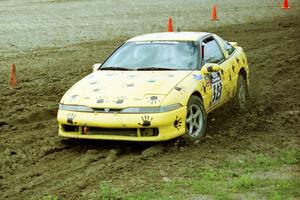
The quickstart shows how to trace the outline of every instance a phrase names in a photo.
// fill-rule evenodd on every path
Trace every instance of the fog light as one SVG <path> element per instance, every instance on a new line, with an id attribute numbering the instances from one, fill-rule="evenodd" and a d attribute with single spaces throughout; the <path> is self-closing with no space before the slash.
<path id="1" fill-rule="evenodd" d="M 159 134 L 159 130 L 156 128 L 141 128 L 140 131 L 140 135 L 143 137 L 149 137 L 158 136 Z"/>
<path id="2" fill-rule="evenodd" d="M 83 128 L 83 132 L 81 132 L 85 135 L 87 135 L 89 130 L 89 128 L 85 126 Z"/>

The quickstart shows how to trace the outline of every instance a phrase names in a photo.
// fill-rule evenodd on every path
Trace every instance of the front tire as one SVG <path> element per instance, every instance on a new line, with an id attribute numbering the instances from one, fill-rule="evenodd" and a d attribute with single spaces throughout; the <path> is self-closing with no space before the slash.
<path id="1" fill-rule="evenodd" d="M 189 101 L 187 106 L 186 125 L 186 134 L 185 134 L 187 138 L 193 141 L 198 140 L 205 136 L 205 132 L 207 123 L 206 113 L 201 99 L 197 96 L 192 95 Z"/>

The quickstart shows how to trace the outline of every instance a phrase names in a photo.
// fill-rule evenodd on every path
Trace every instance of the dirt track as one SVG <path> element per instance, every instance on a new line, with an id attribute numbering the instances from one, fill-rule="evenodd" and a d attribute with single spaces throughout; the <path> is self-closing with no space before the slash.
<path id="1" fill-rule="evenodd" d="M 284 149 L 293 149 L 300 150 L 300 127 L 299 123 L 300 115 L 300 22 L 300 17 L 294 9 L 287 14 L 283 17 L 258 22 L 210 28 L 208 31 L 216 33 L 231 41 L 238 41 L 246 50 L 251 70 L 251 108 L 249 112 L 243 115 L 231 112 L 230 108 L 225 108 L 212 113 L 209 117 L 209 127 L 206 139 L 200 143 L 188 144 L 175 141 L 159 144 L 144 144 L 115 142 L 63 140 L 57 137 L 57 126 L 55 118 L 58 103 L 64 92 L 76 81 L 91 71 L 90 67 L 84 67 L 103 60 L 124 38 L 119 38 L 112 40 L 77 44 L 63 48 L 42 48 L 15 55 L 4 55 L 2 63 L 6 65 L 14 61 L 19 68 L 17 72 L 20 88 L 16 90 L 10 90 L 7 84 L 7 76 L 1 72 L 0 77 L 0 164 L 1 168 L 0 177 L 0 199 L 39 199 L 48 194 L 55 194 L 61 199 L 90 199 L 93 191 L 97 190 L 101 182 L 109 182 L 123 191 L 135 191 L 143 187 L 156 188 L 159 183 L 163 181 L 160 177 L 165 176 L 171 179 L 180 176 L 181 172 L 189 168 L 200 168 L 204 166 L 218 166 L 221 161 L 254 157 L 257 153 L 266 153 L 272 156 L 278 154 Z M 288 170 L 282 169 L 282 175 L 300 177 L 299 164 Z"/>

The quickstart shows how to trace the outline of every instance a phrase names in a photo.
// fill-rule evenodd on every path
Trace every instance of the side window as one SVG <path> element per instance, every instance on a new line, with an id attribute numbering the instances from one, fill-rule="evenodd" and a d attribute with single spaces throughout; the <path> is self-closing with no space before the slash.
<path id="1" fill-rule="evenodd" d="M 234 52 L 235 48 L 236 47 L 234 47 L 228 42 L 223 40 L 223 39 L 216 35 L 214 35 L 221 44 L 221 45 L 225 50 L 226 51 L 228 52 L 228 55 L 230 55 Z"/>
<path id="2" fill-rule="evenodd" d="M 219 47 L 216 41 L 212 38 L 207 38 L 209 39 L 205 39 L 202 44 L 204 46 L 203 49 L 203 58 L 204 64 L 207 63 L 216 63 L 216 64 L 224 60 L 224 56 Z"/>
<path id="3" fill-rule="evenodd" d="M 226 42 L 224 46 L 224 48 L 228 53 L 228 55 L 230 55 L 234 52 L 235 48 L 228 42 Z"/>

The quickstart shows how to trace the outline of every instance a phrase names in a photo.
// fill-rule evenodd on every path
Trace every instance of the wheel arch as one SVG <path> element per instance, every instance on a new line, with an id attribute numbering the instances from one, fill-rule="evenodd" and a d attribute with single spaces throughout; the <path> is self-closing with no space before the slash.
<path id="1" fill-rule="evenodd" d="M 247 78 L 248 80 L 247 75 L 247 73 L 244 67 L 242 67 L 239 72 L 239 75 L 242 75 L 244 79 L 244 80 L 248 81 Z"/>
<path id="2" fill-rule="evenodd" d="M 203 103 L 203 99 L 201 93 L 199 91 L 195 91 L 189 96 L 191 97 L 192 96 L 196 96 L 200 98 Z"/>

